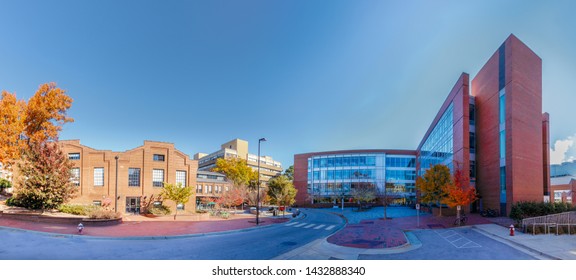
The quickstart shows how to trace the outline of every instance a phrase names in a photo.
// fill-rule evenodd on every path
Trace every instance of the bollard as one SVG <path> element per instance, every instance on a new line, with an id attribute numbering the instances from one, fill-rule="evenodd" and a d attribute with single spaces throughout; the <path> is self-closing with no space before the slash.
<path id="1" fill-rule="evenodd" d="M 83 224 L 81 223 L 79 223 L 77 227 L 78 231 L 78 235 L 79 234 L 81 235 L 84 228 Z"/>
<path id="2" fill-rule="evenodd" d="M 515 225 L 510 225 L 509 229 L 510 227 L 510 234 L 508 235 L 513 236 L 514 236 L 515 231 L 514 226 Z"/>

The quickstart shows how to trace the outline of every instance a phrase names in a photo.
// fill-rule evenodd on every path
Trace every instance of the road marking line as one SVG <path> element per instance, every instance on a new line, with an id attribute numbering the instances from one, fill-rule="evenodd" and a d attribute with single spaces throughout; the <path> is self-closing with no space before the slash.
<path id="1" fill-rule="evenodd" d="M 315 229 L 322 229 L 320 228 L 327 226 L 323 224 L 321 225 L 320 225 L 314 228 Z"/>
<path id="2" fill-rule="evenodd" d="M 330 225 L 332 226 L 328 226 L 328 227 L 324 229 L 326 230 L 330 230 L 334 228 L 336 226 L 334 225 Z"/>
<path id="3" fill-rule="evenodd" d="M 286 226 L 290 226 L 298 224 L 298 222 L 294 222 L 290 223 L 284 225 Z"/>
<path id="4" fill-rule="evenodd" d="M 310 224 L 308 225 L 302 228 L 310 228 L 314 226 L 316 226 L 316 224 Z"/>
<path id="5" fill-rule="evenodd" d="M 305 225 L 307 225 L 307 223 L 302 223 L 294 226 L 295 227 L 301 227 Z"/>

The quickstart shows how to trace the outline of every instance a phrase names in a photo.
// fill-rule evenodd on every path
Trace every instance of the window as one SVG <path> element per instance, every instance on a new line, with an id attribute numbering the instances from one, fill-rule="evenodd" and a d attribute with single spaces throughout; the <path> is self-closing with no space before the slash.
<path id="1" fill-rule="evenodd" d="M 129 168 L 128 173 L 129 173 L 128 176 L 129 183 L 128 181 L 128 186 L 135 187 L 139 187 L 140 185 L 140 168 Z"/>
<path id="2" fill-rule="evenodd" d="M 163 187 L 164 177 L 164 170 L 162 169 L 153 169 L 153 187 Z"/>
<path id="3" fill-rule="evenodd" d="M 156 161 L 161 161 L 161 162 L 165 161 L 165 156 L 160 154 L 154 154 L 153 156 L 153 160 Z"/>
<path id="4" fill-rule="evenodd" d="M 99 200 L 94 200 L 93 203 L 94 206 L 102 206 L 102 202 Z"/>
<path id="5" fill-rule="evenodd" d="M 94 186 L 104 186 L 104 168 L 102 167 L 98 167 L 94 168 Z"/>
<path id="6" fill-rule="evenodd" d="M 210 185 L 208 186 L 207 187 L 207 193 L 212 193 L 212 186 Z"/>
<path id="7" fill-rule="evenodd" d="M 71 171 L 71 176 L 70 181 L 73 182 L 74 186 L 80 186 L 80 169 L 78 168 L 72 168 Z"/>
<path id="8" fill-rule="evenodd" d="M 184 204 L 180 203 L 181 204 L 177 204 L 177 210 L 185 210 L 185 208 Z"/>
<path id="9" fill-rule="evenodd" d="M 202 193 L 203 191 L 203 186 L 201 185 L 197 185 L 196 193 L 197 192 L 198 193 Z"/>
<path id="10" fill-rule="evenodd" d="M 68 159 L 71 160 L 80 160 L 80 153 L 69 153 L 68 155 Z"/>
<path id="11" fill-rule="evenodd" d="M 178 171 L 177 169 L 176 174 L 176 184 L 180 183 L 182 186 L 186 186 L 186 171 Z"/>

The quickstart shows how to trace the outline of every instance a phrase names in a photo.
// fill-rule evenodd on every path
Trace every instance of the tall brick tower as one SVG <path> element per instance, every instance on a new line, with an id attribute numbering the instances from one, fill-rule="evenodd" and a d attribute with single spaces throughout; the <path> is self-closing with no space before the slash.
<path id="1" fill-rule="evenodd" d="M 542 201 L 545 194 L 542 184 L 547 181 L 544 176 L 550 176 L 544 170 L 548 164 L 544 146 L 548 135 L 544 135 L 543 123 L 542 106 L 542 60 L 529 48 L 514 35 L 510 35 L 482 68 L 472 81 L 471 94 L 475 97 L 476 107 L 477 180 L 476 187 L 481 196 L 484 208 L 500 209 L 502 215 L 508 214 L 513 203 L 521 201 Z"/>

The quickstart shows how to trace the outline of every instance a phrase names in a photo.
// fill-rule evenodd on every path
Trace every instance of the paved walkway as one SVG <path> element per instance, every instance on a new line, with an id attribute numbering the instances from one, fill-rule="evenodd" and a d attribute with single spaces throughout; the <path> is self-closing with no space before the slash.
<path id="1" fill-rule="evenodd" d="M 173 216 L 167 216 L 151 218 L 138 215 L 128 215 L 123 218 L 123 222 L 118 225 L 85 227 L 82 234 L 86 236 L 103 237 L 155 237 L 174 236 L 211 233 L 246 229 L 256 227 L 254 215 L 237 214 L 232 216 L 228 219 L 220 219 L 216 218 L 206 221 L 191 221 L 191 217 L 187 216 L 180 216 L 174 221 Z M 0 226 L 28 230 L 50 233 L 65 234 L 77 234 L 77 230 L 76 225 L 40 223 L 16 220 L 12 219 L 0 218 Z M 290 218 L 274 217 L 261 217 L 259 226 L 264 226 L 273 224 L 286 222 Z"/>

